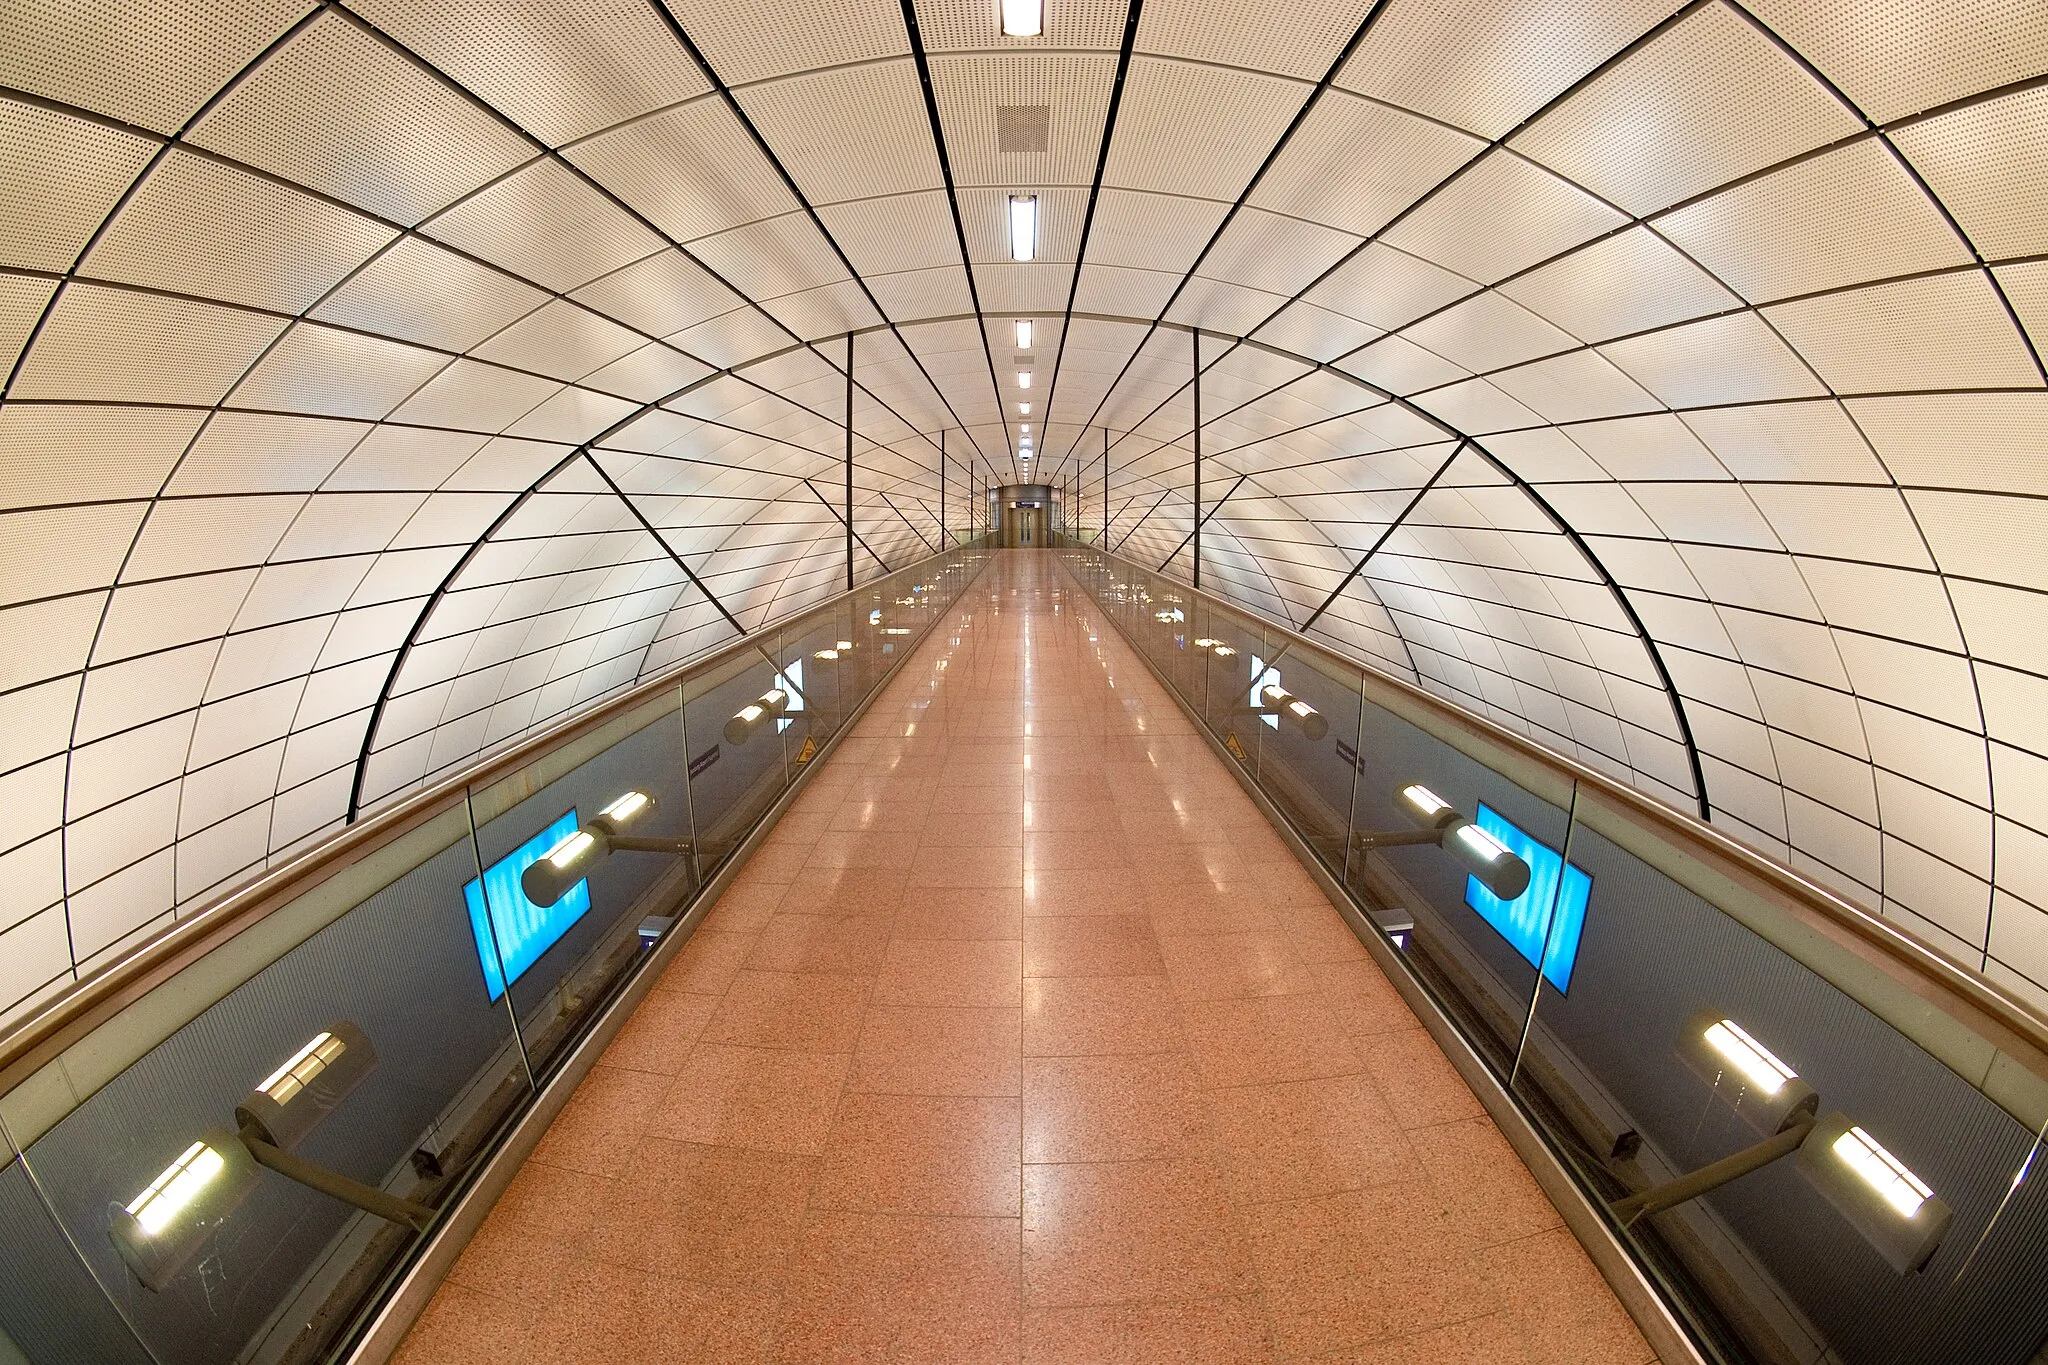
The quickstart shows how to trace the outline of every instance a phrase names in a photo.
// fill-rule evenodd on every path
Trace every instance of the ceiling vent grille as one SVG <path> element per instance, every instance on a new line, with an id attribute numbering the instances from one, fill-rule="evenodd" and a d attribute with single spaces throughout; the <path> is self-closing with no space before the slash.
<path id="1" fill-rule="evenodd" d="M 1007 105 L 996 107 L 999 151 L 1003 153 L 1045 153 L 1049 147 L 1050 105 Z"/>

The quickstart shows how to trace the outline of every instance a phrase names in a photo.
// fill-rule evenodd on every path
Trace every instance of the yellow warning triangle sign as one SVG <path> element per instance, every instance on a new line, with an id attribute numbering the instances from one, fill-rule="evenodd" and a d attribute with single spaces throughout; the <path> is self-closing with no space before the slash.
<path id="1" fill-rule="evenodd" d="M 795 762 L 801 764 L 808 762 L 817 752 L 818 746 L 815 737 L 806 737 L 805 741 L 796 757 Z"/>
<path id="2" fill-rule="evenodd" d="M 1225 746 L 1232 755 L 1241 762 L 1248 762 L 1247 756 L 1234 733 L 1227 733 L 1224 740 Z"/>

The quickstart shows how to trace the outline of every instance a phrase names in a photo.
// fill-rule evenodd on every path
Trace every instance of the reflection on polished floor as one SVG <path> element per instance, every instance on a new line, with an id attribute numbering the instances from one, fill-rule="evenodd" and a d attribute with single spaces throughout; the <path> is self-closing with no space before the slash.
<path id="1" fill-rule="evenodd" d="M 407 1343 L 402 1361 L 1252 1361 L 1273 1359 L 1641 1365 L 1653 1355 L 1480 1107 L 1320 892 L 1148 672 L 1043 550 L 999 554 L 783 819 L 579 1090 L 466 1252 Z"/>

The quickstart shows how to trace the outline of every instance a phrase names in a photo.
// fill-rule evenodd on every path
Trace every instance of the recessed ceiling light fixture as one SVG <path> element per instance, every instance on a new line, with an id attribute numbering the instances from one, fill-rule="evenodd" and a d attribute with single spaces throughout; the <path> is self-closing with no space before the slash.
<path id="1" fill-rule="evenodd" d="M 1001 18 L 1002 32 L 1005 36 L 1020 37 L 1036 37 L 1042 34 L 1043 7 L 1042 0 L 1001 0 Z"/>
<path id="2" fill-rule="evenodd" d="M 1030 261 L 1034 259 L 1038 224 L 1038 201 L 1036 195 L 1010 195 L 1009 200 L 1009 225 L 1011 254 L 1014 261 Z"/>
<path id="3" fill-rule="evenodd" d="M 1028 319 L 1018 319 L 1015 325 L 1016 346 L 1021 349 L 1028 348 L 1032 345 L 1033 323 Z"/>
<path id="4" fill-rule="evenodd" d="M 1020 402 L 1018 405 L 1020 415 L 1025 416 L 1029 416 L 1031 409 L 1031 405 L 1027 402 Z"/>
<path id="5" fill-rule="evenodd" d="M 1017 384 L 1020 389 L 1027 389 L 1031 386 L 1032 372 L 1027 370 L 1017 371 Z"/>

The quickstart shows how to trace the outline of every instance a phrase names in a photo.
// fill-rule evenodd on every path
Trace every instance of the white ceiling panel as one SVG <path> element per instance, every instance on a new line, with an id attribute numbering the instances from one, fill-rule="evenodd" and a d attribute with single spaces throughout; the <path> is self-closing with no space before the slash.
<path id="1" fill-rule="evenodd" d="M 937 537 L 939 439 L 955 531 L 1028 419 L 1054 478 L 1086 474 L 1078 515 L 1176 576 L 1189 569 L 1189 324 L 1202 326 L 1209 500 L 1237 487 L 1205 535 L 1204 583 L 1275 619 L 1304 620 L 1469 436 L 1500 462 L 1465 454 L 1318 623 L 1332 643 L 1691 810 L 1703 795 L 1727 830 L 2009 974 L 2048 966 L 1984 926 L 1990 871 L 2040 905 L 2048 857 L 2048 781 L 2015 764 L 2048 750 L 2045 525 L 2048 305 L 2043 29 L 2028 4 L 1660 7 L 1636 0 L 1146 5 L 1101 187 L 1094 177 L 1128 4 L 1054 4 L 1043 39 L 1002 38 L 993 0 L 925 0 L 915 10 L 956 192 L 948 198 L 901 7 L 886 0 L 598 0 L 380 0 L 316 15 L 253 67 L 300 10 L 165 11 L 144 28 L 31 0 L 1 66 L 0 175 L 0 362 L 20 353 L 0 406 L 0 498 L 10 606 L 0 616 L 1 769 L 73 766 L 78 804 L 44 798 L 32 823 L 51 850 L 32 901 L 65 901 L 86 954 L 206 898 L 343 818 L 366 737 L 365 792 L 379 800 L 730 638 L 633 515 L 649 516 L 751 628 L 836 593 L 846 566 L 830 497 L 842 442 L 841 333 L 860 327 L 856 524 L 873 553 L 907 564 Z M 1009 194 L 1040 196 L 1036 260 L 1009 259 Z M 1292 130 L 1315 83 L 1369 15 L 1355 58 Z M 572 453 L 612 427 L 601 454 L 632 509 Z M 760 132 L 760 144 L 689 53 L 678 24 Z M 369 735 L 398 647 L 421 640 Z M 161 142 L 217 91 L 220 101 L 160 158 Z M 1665 670 L 1698 742 L 1686 752 Z"/>

